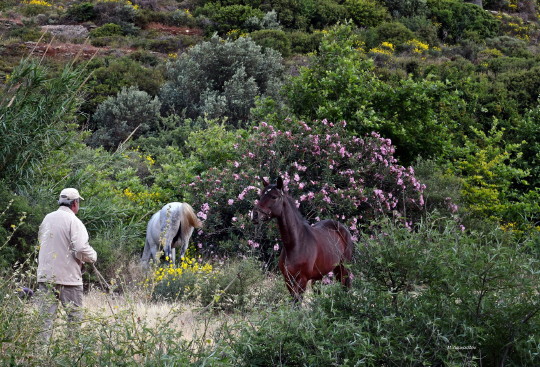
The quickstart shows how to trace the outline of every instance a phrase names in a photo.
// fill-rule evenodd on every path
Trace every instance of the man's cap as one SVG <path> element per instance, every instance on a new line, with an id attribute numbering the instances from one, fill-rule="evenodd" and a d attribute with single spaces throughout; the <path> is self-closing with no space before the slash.
<path id="1" fill-rule="evenodd" d="M 59 202 L 69 202 L 77 199 L 84 200 L 84 198 L 80 196 L 80 195 L 77 189 L 73 188 L 66 188 L 61 191 L 59 198 Z"/>

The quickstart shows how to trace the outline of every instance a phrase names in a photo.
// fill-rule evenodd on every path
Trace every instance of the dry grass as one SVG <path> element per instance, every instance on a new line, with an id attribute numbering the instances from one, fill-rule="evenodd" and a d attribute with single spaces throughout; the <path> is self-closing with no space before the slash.
<path id="1" fill-rule="evenodd" d="M 110 295 L 97 290 L 93 290 L 84 296 L 84 306 L 89 320 L 108 318 L 120 313 L 126 312 L 133 315 L 134 320 L 144 320 L 145 326 L 156 329 L 165 324 L 169 327 L 181 332 L 183 338 L 187 341 L 195 340 L 213 335 L 223 324 L 237 320 L 243 316 L 233 313 L 214 313 L 204 310 L 197 304 L 181 302 L 155 302 L 142 295 L 136 293 L 124 295 Z"/>

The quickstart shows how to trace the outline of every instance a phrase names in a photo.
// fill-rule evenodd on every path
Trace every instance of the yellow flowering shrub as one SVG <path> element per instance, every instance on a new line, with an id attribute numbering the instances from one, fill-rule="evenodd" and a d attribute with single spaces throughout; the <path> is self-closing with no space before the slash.
<path id="1" fill-rule="evenodd" d="M 395 50 L 395 45 L 389 42 L 382 42 L 380 46 L 371 49 L 370 52 L 371 53 L 387 55 L 389 55 L 389 56 L 393 54 Z"/>
<path id="2" fill-rule="evenodd" d="M 413 53 L 417 53 L 420 54 L 428 50 L 429 49 L 429 45 L 420 41 L 415 39 L 412 39 L 406 42 L 406 44 L 410 47 L 411 47 Z"/>
<path id="3" fill-rule="evenodd" d="M 181 279 L 181 277 L 187 273 L 198 274 L 207 274 L 211 273 L 213 268 L 211 264 L 205 263 L 201 263 L 198 259 L 185 257 L 181 259 L 181 263 L 177 266 L 174 264 L 170 264 L 167 266 L 158 268 L 154 271 L 153 276 L 154 281 L 159 282 L 164 281 L 176 281 Z"/>
<path id="4" fill-rule="evenodd" d="M 52 7 L 52 4 L 44 0 L 26 0 L 22 2 L 24 3 L 23 4 L 31 5 L 35 5 L 48 7 Z"/>
<path id="5" fill-rule="evenodd" d="M 139 9 L 139 5 L 135 5 L 129 0 L 97 0 L 98 3 L 117 3 L 126 5 L 131 7 L 136 10 Z"/>
<path id="6" fill-rule="evenodd" d="M 172 264 L 161 266 L 155 269 L 151 275 L 145 281 L 145 287 L 153 286 L 152 298 L 156 300 L 168 300 L 195 299 L 200 295 L 201 289 L 200 285 L 208 275 L 212 273 L 213 267 L 211 264 L 202 262 L 201 258 L 197 258 L 186 255 L 178 265 Z"/>

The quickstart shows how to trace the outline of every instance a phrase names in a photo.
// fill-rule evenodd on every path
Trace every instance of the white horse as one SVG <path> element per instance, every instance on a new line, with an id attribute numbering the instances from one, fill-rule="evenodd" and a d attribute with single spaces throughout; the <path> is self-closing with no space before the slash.
<path id="1" fill-rule="evenodd" d="M 180 256 L 183 257 L 187 249 L 189 240 L 193 232 L 194 228 L 202 228 L 202 223 L 197 217 L 192 207 L 188 203 L 173 202 L 165 205 L 157 212 L 152 216 L 147 226 L 146 240 L 144 249 L 141 260 L 144 264 L 148 264 L 151 260 L 156 261 L 156 254 L 159 248 L 163 248 L 165 253 L 174 264 L 175 262 L 175 250 L 178 246 L 181 250 Z"/>

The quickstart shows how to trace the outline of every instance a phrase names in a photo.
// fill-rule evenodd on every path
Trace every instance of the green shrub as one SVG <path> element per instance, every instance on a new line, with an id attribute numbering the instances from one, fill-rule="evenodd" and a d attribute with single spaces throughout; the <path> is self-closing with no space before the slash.
<path id="1" fill-rule="evenodd" d="M 120 92 L 122 88 L 137 85 L 140 90 L 144 91 L 153 96 L 157 95 L 163 82 L 163 70 L 160 68 L 156 68 L 151 65 L 147 66 L 134 60 L 130 57 L 107 57 L 105 58 L 96 58 L 89 64 L 89 68 L 92 72 L 91 76 L 86 85 L 85 89 L 87 94 L 85 102 L 82 107 L 83 112 L 92 115 L 96 110 L 98 105 L 105 101 L 109 97 L 115 96 Z M 89 128 L 94 131 L 97 126 L 90 125 Z"/>
<path id="2" fill-rule="evenodd" d="M 95 23 L 100 26 L 105 24 L 112 23 L 117 24 L 122 26 L 127 23 L 134 23 L 136 17 L 137 11 L 134 7 L 130 5 L 126 5 L 121 2 L 99 2 L 94 5 L 94 11 L 96 15 Z"/>
<path id="3" fill-rule="evenodd" d="M 374 27 L 390 19 L 390 15 L 387 9 L 375 0 L 345 0 L 344 5 L 348 12 L 348 16 L 352 19 L 357 26 L 362 27 Z"/>
<path id="4" fill-rule="evenodd" d="M 42 38 L 43 34 L 38 27 L 28 26 L 19 27 L 12 30 L 8 33 L 9 37 L 19 38 L 22 42 L 35 42 L 41 39 L 42 42 L 46 42 L 51 40 L 52 36 L 48 33 Z"/>
<path id="5" fill-rule="evenodd" d="M 242 30 L 246 29 L 246 22 L 251 18 L 255 17 L 261 19 L 264 17 L 264 13 L 260 9 L 255 9 L 248 5 L 233 5 L 223 6 L 218 3 L 208 3 L 201 7 L 196 9 L 195 16 L 205 16 L 210 19 L 213 23 L 211 27 L 211 31 L 217 31 L 223 34 L 231 30 L 238 29 Z"/>
<path id="6" fill-rule="evenodd" d="M 505 215 L 513 205 L 519 205 L 519 200 L 512 187 L 514 183 L 518 183 L 528 176 L 528 172 L 520 169 L 516 163 L 521 155 L 519 151 L 521 143 L 513 144 L 503 141 L 503 131 L 495 123 L 488 133 L 472 129 L 476 136 L 466 140 L 464 148 L 458 148 L 452 165 L 455 173 L 463 176 L 463 187 L 462 194 L 468 210 L 472 218 L 482 218 L 506 222 L 513 220 Z"/>
<path id="7" fill-rule="evenodd" d="M 147 51 L 142 50 L 140 51 L 136 51 L 129 54 L 129 58 L 145 66 L 147 66 L 156 67 L 160 62 L 160 61 L 159 57 L 152 53 Z"/>
<path id="8" fill-rule="evenodd" d="M 261 270 L 261 265 L 255 260 L 251 258 L 247 258 L 232 263 L 214 270 L 211 275 L 207 277 L 201 288 L 201 302 L 203 306 L 211 306 L 215 309 L 219 309 L 228 311 L 239 310 L 246 310 L 253 302 L 253 289 L 258 283 L 259 287 L 264 279 L 264 275 Z"/>
<path id="9" fill-rule="evenodd" d="M 451 86 L 438 81 L 406 79 L 387 84 L 375 73 L 373 61 L 366 58 L 364 54 L 357 51 L 358 39 L 352 27 L 345 25 L 333 29 L 322 41 L 319 52 L 308 67 L 301 69 L 299 76 L 293 77 L 287 87 L 287 101 L 293 113 L 307 120 L 327 118 L 331 121 L 348 121 L 347 130 L 365 134 L 376 130 L 396 144 L 399 156 L 405 164 L 411 164 L 418 154 L 427 157 L 440 154 L 452 145 L 450 132 L 455 124 L 453 115 L 462 103 L 457 92 L 450 92 Z"/>
<path id="10" fill-rule="evenodd" d="M 198 23 L 195 17 L 186 9 L 179 9 L 175 11 L 171 14 L 170 21 L 170 25 L 177 26 L 195 27 Z"/>
<path id="11" fill-rule="evenodd" d="M 391 43 L 396 46 L 400 46 L 410 40 L 414 39 L 415 37 L 414 33 L 406 27 L 406 26 L 399 22 L 386 22 L 381 24 L 374 28 L 376 44 L 371 47 L 380 45 L 383 42 L 387 42 Z M 372 45 L 366 45 L 368 48 Z"/>
<path id="12" fill-rule="evenodd" d="M 0 10 L 3 11 L 8 9 L 17 5 L 19 5 L 20 1 L 18 0 L 6 0 L 0 3 Z"/>
<path id="13" fill-rule="evenodd" d="M 246 21 L 246 25 L 249 29 L 258 30 L 281 30 L 281 25 L 278 20 L 278 14 L 273 10 L 264 15 L 263 18 L 253 17 L 249 18 L 247 22 Z"/>
<path id="14" fill-rule="evenodd" d="M 540 66 L 535 66 L 528 70 L 510 71 L 497 75 L 497 80 L 504 84 L 508 92 L 508 96 L 519 104 L 519 111 L 522 112 L 527 109 L 533 108 L 537 104 L 538 91 L 540 87 Z"/>
<path id="15" fill-rule="evenodd" d="M 413 17 L 422 17 L 426 15 L 428 10 L 426 0 L 381 0 L 381 3 L 385 5 L 394 18 Z"/>
<path id="16" fill-rule="evenodd" d="M 285 32 L 280 30 L 261 30 L 250 33 L 250 37 L 259 45 L 264 49 L 269 48 L 273 49 L 279 52 L 284 57 L 290 56 L 291 50 L 291 42 L 289 38 Z"/>
<path id="17" fill-rule="evenodd" d="M 219 118 L 228 117 L 230 125 L 240 126 L 247 122 L 251 108 L 257 96 L 275 95 L 281 83 L 283 68 L 281 64 L 281 57 L 278 52 L 272 49 L 263 49 L 251 39 L 242 37 L 234 41 L 226 41 L 214 35 L 208 42 L 201 43 L 190 49 L 175 61 L 170 62 L 167 66 L 167 81 L 162 88 L 160 96 L 166 110 L 170 112 L 182 113 L 186 117 L 194 119 L 198 116 L 202 116 L 206 113 L 209 118 Z"/>
<path id="18" fill-rule="evenodd" d="M 332 0 L 323 0 L 315 2 L 314 11 L 310 21 L 311 25 L 314 29 L 323 29 L 336 24 L 336 23 L 346 20 L 348 16 L 348 9 L 343 5 L 336 2 Z"/>
<path id="19" fill-rule="evenodd" d="M 527 177 L 528 186 L 531 188 L 536 188 L 540 187 L 540 106 L 537 104 L 536 106 L 529 110 L 523 115 L 523 119 L 515 126 L 516 134 L 515 141 L 521 141 L 525 142 L 522 146 L 520 150 L 521 155 L 518 161 L 519 165 L 524 169 L 529 172 L 529 177 Z"/>
<path id="20" fill-rule="evenodd" d="M 118 36 L 122 36 L 123 34 L 122 28 L 119 24 L 109 23 L 102 26 L 92 30 L 89 35 L 94 38 L 105 37 Z"/>
<path id="21" fill-rule="evenodd" d="M 24 3 L 19 12 L 23 15 L 27 17 L 31 17 L 36 16 L 40 14 L 49 14 L 54 11 L 54 9 L 51 3 L 44 1 L 43 4 L 25 4 Z"/>
<path id="22" fill-rule="evenodd" d="M 286 29 L 290 29 L 307 31 L 310 25 L 310 21 L 313 11 L 313 0 L 267 0 L 260 7 L 261 10 L 266 13 L 274 11 L 278 14 L 278 22 Z"/>
<path id="23" fill-rule="evenodd" d="M 28 262 L 30 254 L 32 254 L 37 242 L 37 234 L 42 220 L 45 215 L 45 211 L 53 206 L 38 204 L 31 205 L 28 198 L 16 194 L 3 186 L 0 190 L 0 200 L 2 207 L 0 207 L 0 272 L 7 269 L 11 269 L 16 263 L 23 263 Z"/>
<path id="24" fill-rule="evenodd" d="M 441 24 L 439 31 L 439 36 L 443 42 L 457 42 L 462 39 L 466 38 L 477 37 L 485 38 L 494 37 L 498 34 L 500 23 L 491 13 L 485 11 L 476 5 L 454 0 L 427 0 L 427 2 L 431 16 L 435 18 L 437 22 Z"/>
<path id="25" fill-rule="evenodd" d="M 76 22 L 80 22 L 80 23 L 94 20 L 97 14 L 94 9 L 94 4 L 87 2 L 80 3 L 74 4 L 68 7 L 66 13 L 65 17 L 69 20 Z"/>
<path id="26" fill-rule="evenodd" d="M 323 32 L 313 32 L 311 33 L 299 31 L 294 31 L 287 34 L 290 39 L 292 53 L 299 54 L 305 54 L 313 52 L 317 50 L 323 37 Z"/>
<path id="27" fill-rule="evenodd" d="M 503 52 L 505 56 L 513 57 L 518 58 L 525 58 L 531 56 L 530 52 L 527 48 L 527 42 L 513 37 L 505 36 L 499 36 L 501 37 L 489 38 L 485 40 L 486 46 L 491 48 L 495 48 Z"/>
<path id="28" fill-rule="evenodd" d="M 151 279 L 147 279 L 147 286 L 153 286 L 152 299 L 159 301 L 190 301 L 197 300 L 206 291 L 201 288 L 205 283 L 205 279 L 214 277 L 216 272 L 210 264 L 203 264 L 200 259 L 193 258 L 189 255 L 190 251 L 188 250 L 187 255 L 176 265 L 163 266 L 155 269 Z"/>
<path id="29" fill-rule="evenodd" d="M 177 37 L 169 37 L 161 39 L 150 40 L 146 46 L 147 49 L 156 52 L 167 54 L 175 53 L 181 49 L 183 45 Z"/>
<path id="30" fill-rule="evenodd" d="M 400 18 L 400 22 L 404 24 L 408 28 L 414 32 L 417 38 L 431 45 L 439 45 L 438 30 L 437 25 L 432 22 L 426 17 L 414 16 L 416 17 L 404 18 Z"/>
<path id="31" fill-rule="evenodd" d="M 161 103 L 156 96 L 153 98 L 143 91 L 139 91 L 137 87 L 132 87 L 128 88 L 124 88 L 118 93 L 116 97 L 110 97 L 99 105 L 92 117 L 94 124 L 97 128 L 89 142 L 94 146 L 102 146 L 108 149 L 115 149 L 128 138 L 135 138 L 139 136 L 156 125 L 160 117 L 160 113 Z"/>

